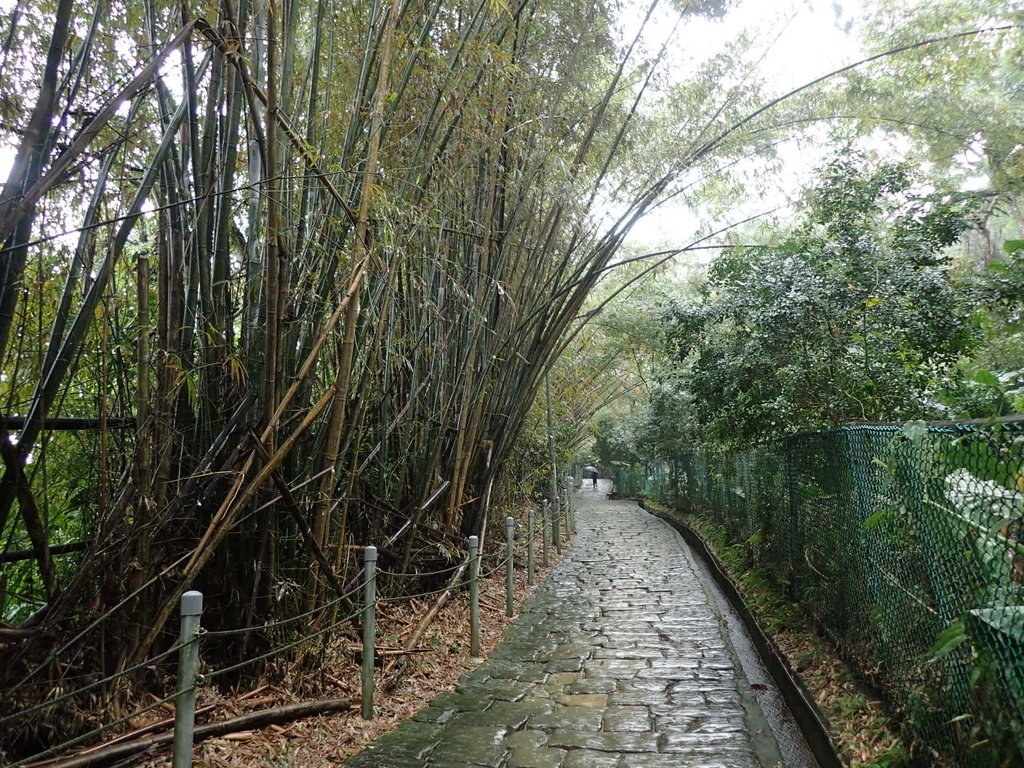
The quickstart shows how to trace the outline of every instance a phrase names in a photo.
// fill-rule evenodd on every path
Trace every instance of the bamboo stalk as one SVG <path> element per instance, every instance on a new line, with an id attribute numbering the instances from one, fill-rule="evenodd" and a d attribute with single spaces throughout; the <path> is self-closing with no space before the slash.
<path id="1" fill-rule="evenodd" d="M 308 717 L 351 709 L 359 704 L 346 697 L 287 705 L 265 709 L 219 722 L 196 726 L 194 730 L 194 743 L 200 743 L 207 739 L 298 720 Z M 80 755 L 27 764 L 25 768 L 84 768 L 98 764 L 108 764 L 116 760 L 120 761 L 146 751 L 164 749 L 173 743 L 173 732 L 117 744 L 101 749 L 89 751 Z"/>

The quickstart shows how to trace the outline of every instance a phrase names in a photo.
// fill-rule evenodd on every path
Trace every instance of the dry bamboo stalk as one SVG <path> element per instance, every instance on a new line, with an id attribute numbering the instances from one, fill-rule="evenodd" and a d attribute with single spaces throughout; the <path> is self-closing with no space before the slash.
<path id="1" fill-rule="evenodd" d="M 358 706 L 358 702 L 345 698 L 336 698 L 281 706 L 258 711 L 219 722 L 196 726 L 194 730 L 194 742 L 199 743 L 207 739 L 298 720 L 315 715 L 348 710 Z M 146 751 L 165 748 L 173 742 L 174 734 L 169 733 L 117 744 L 74 756 L 27 764 L 25 768 L 84 768 L 98 764 L 109 764 L 116 760 L 122 760 Z"/>
<path id="2" fill-rule="evenodd" d="M 431 607 L 420 620 L 404 644 L 404 649 L 408 651 L 416 647 L 423 634 L 444 607 L 448 603 L 456 588 L 461 582 L 464 574 L 469 564 L 467 560 L 454 572 L 445 589 Z M 384 685 L 385 690 L 392 690 L 404 670 L 404 657 L 398 657 L 393 661 L 386 663 L 383 672 L 387 679 Z"/>
<path id="3" fill-rule="evenodd" d="M 335 483 L 333 470 L 336 466 L 345 423 L 348 390 L 355 352 L 356 321 L 360 306 L 359 295 L 365 270 L 360 270 L 359 279 L 350 289 L 351 298 L 345 317 L 337 374 L 334 384 L 335 399 L 329 422 L 322 468 L 325 472 L 320 484 L 319 493 L 313 513 L 313 532 L 319 546 L 326 547 L 327 523 L 330 497 Z M 385 25 L 385 33 L 371 124 L 369 144 L 359 201 L 355 237 L 355 260 L 363 263 L 370 253 L 368 230 L 370 203 L 376 181 L 385 102 L 388 95 L 389 72 L 394 35 L 399 15 L 399 0 L 393 0 Z"/>
<path id="4" fill-rule="evenodd" d="M 230 530 L 232 522 L 238 511 L 251 501 L 275 469 L 287 456 L 334 396 L 333 390 L 328 390 L 306 416 L 300 424 L 282 444 L 249 483 L 244 490 L 225 499 L 203 537 L 185 566 L 175 588 L 155 615 L 153 623 L 135 652 L 136 659 L 147 652 L 162 630 L 165 623 L 173 612 L 181 595 L 190 587 L 202 568 L 212 556 L 216 548 Z M 254 450 L 250 455 L 247 466 L 255 454 Z M 244 478 L 244 472 L 239 477 Z"/>

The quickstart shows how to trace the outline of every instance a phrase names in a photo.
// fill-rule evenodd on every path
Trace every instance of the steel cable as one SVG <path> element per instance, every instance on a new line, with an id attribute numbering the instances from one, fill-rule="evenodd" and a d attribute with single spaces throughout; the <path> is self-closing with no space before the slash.
<path id="1" fill-rule="evenodd" d="M 204 675 L 205 681 L 210 681 L 230 672 L 243 668 L 249 665 L 278 655 L 303 643 L 330 632 L 342 624 L 348 622 L 362 613 L 364 609 L 362 609 L 342 618 L 322 629 L 270 650 L 262 654 L 211 672 Z"/>
<path id="2" fill-rule="evenodd" d="M 85 692 L 114 681 L 142 668 L 153 665 L 168 656 L 175 653 L 183 646 L 177 641 L 172 647 L 165 651 L 119 672 L 63 694 L 54 699 L 39 703 L 21 711 L 0 717 L 0 725 L 15 720 L 20 719 L 76 697 Z"/>
<path id="3" fill-rule="evenodd" d="M 211 631 L 207 631 L 205 635 L 210 638 L 215 638 L 236 636 L 255 631 L 262 631 L 287 625 L 320 613 L 333 607 L 364 589 L 366 582 L 365 578 L 361 583 L 342 595 L 328 602 L 309 611 L 287 618 L 250 627 Z"/>
<path id="4" fill-rule="evenodd" d="M 156 708 L 168 703 L 177 698 L 178 694 L 195 690 L 195 686 L 183 691 L 171 694 L 127 715 L 121 717 L 62 743 L 48 748 L 44 751 L 10 764 L 9 768 L 15 768 L 37 762 L 42 758 L 59 752 L 63 750 L 81 743 L 110 729 L 127 722 Z"/>
<path id="5" fill-rule="evenodd" d="M 377 573 L 395 578 L 431 577 L 452 573 L 460 568 L 465 564 L 465 559 L 463 561 L 452 566 L 441 570 L 421 572 L 394 572 L 383 569 L 378 569 Z"/>

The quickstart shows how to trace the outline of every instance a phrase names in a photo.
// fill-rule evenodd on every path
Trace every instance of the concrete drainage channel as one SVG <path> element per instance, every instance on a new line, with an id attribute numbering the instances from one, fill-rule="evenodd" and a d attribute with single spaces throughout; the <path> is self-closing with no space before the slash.
<path id="1" fill-rule="evenodd" d="M 662 517 L 680 533 L 689 546 L 694 568 L 702 580 L 709 597 L 717 606 L 740 664 L 751 686 L 751 692 L 778 744 L 786 768 L 843 768 L 844 764 L 839 757 L 820 712 L 798 680 L 794 677 L 775 646 L 767 637 L 744 604 L 736 588 L 702 538 L 690 528 L 668 517 Z"/>

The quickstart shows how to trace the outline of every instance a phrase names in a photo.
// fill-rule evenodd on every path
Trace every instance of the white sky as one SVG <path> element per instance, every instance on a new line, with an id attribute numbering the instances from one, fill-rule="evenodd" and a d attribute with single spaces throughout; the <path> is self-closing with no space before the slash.
<path id="1" fill-rule="evenodd" d="M 696 18 L 685 21 L 677 35 L 678 45 L 672 47 L 675 60 L 670 66 L 673 76 L 682 79 L 746 31 L 752 32 L 755 43 L 748 58 L 772 91 L 781 94 L 862 57 L 855 33 L 847 34 L 841 27 L 862 4 L 845 1 L 846 17 L 838 20 L 832 0 L 743 0 L 721 20 L 711 21 Z M 638 224 L 631 234 L 630 243 L 639 247 L 653 249 L 663 245 L 684 245 L 703 232 L 700 217 L 681 203 L 667 204 Z M 760 200 L 755 196 L 733 214 L 735 221 L 784 205 L 824 157 L 792 142 L 779 148 L 784 172 L 778 177 L 777 188 Z M 635 30 L 644 11 L 636 10 L 633 21 L 624 20 L 625 35 Z M 658 30 L 668 30 L 671 22 L 657 24 Z M 757 161 L 752 161 L 747 171 L 753 171 Z M 721 227 L 726 221 L 717 219 L 714 224 Z M 639 7 L 645 0 L 635 0 Z"/>

